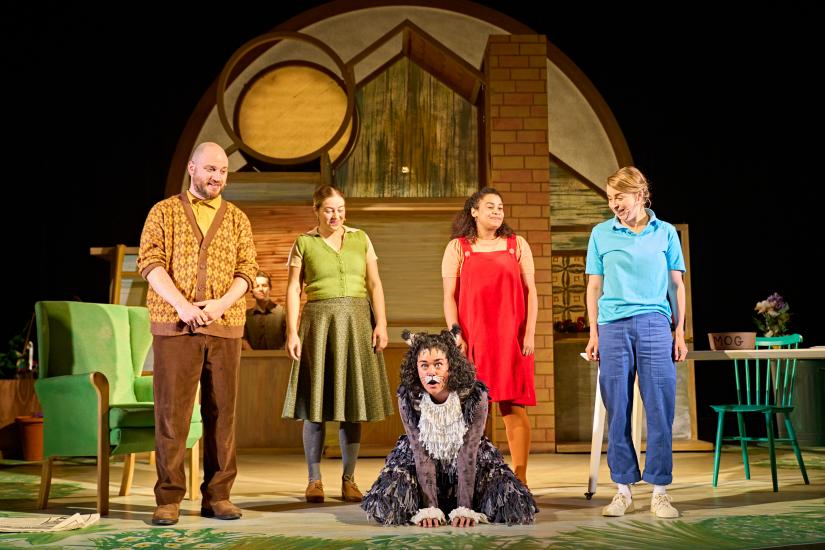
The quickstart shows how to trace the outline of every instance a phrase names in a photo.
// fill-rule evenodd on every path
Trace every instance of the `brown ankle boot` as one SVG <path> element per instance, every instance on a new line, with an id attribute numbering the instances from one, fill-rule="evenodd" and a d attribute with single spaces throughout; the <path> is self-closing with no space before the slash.
<path id="1" fill-rule="evenodd" d="M 220 500 L 210 503 L 203 502 L 201 510 L 201 516 L 204 517 L 214 518 L 224 520 L 232 520 L 239 519 L 242 515 L 242 510 L 228 500 Z"/>
<path id="2" fill-rule="evenodd" d="M 360 502 L 363 500 L 363 496 L 356 484 L 353 478 L 342 477 L 342 499 L 346 502 Z"/>
<path id="3" fill-rule="evenodd" d="M 157 525 L 173 525 L 179 522 L 179 503 L 161 504 L 157 506 L 152 518 L 152 524 Z"/>
<path id="4" fill-rule="evenodd" d="M 323 486 L 321 480 L 310 480 L 305 492 L 305 497 L 307 502 L 314 503 L 323 503 L 325 498 Z"/>

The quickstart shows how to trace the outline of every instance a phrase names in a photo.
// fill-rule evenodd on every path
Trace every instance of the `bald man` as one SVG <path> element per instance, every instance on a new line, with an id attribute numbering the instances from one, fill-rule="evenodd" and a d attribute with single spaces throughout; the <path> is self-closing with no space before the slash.
<path id="1" fill-rule="evenodd" d="M 253 284 L 258 268 L 249 220 L 243 212 L 220 196 L 227 182 L 228 160 L 225 150 L 215 143 L 205 142 L 196 147 L 188 164 L 190 183 L 188 190 L 155 204 L 148 216 L 141 235 L 138 268 L 150 286 L 147 298 L 153 336 L 156 463 L 158 478 L 155 488 L 157 506 L 152 521 L 155 525 L 172 525 L 178 522 L 180 503 L 186 492 L 184 462 L 186 441 L 199 382 L 201 386 L 204 451 L 201 516 L 222 519 L 239 519 L 243 513 L 230 500 L 230 491 L 237 473 L 235 439 L 235 408 L 239 364 L 245 318 L 245 293 Z"/>

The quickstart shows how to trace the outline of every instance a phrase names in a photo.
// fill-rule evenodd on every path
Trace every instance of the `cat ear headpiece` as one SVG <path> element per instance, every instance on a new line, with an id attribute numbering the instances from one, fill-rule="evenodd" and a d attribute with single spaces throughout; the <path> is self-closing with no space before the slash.
<path id="1" fill-rule="evenodd" d="M 413 333 L 407 329 L 404 329 L 401 334 L 402 339 L 411 347 L 414 345 L 416 337 L 418 336 L 418 333 Z M 453 337 L 453 343 L 456 343 L 458 337 L 461 333 L 460 325 L 454 323 L 449 331 L 442 331 L 442 336 L 445 333 L 451 334 Z"/>

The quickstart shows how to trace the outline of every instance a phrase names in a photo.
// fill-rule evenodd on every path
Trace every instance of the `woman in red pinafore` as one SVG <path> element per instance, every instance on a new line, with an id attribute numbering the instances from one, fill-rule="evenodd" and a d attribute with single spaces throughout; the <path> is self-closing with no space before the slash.
<path id="1" fill-rule="evenodd" d="M 533 258 L 528 243 L 504 223 L 504 208 L 501 196 L 495 189 L 485 188 L 471 195 L 454 221 L 452 239 L 447 245 L 442 262 L 445 318 L 448 326 L 458 322 L 463 333 L 457 344 L 476 366 L 478 378 L 489 387 L 491 400 L 499 403 L 499 410 L 504 421 L 515 475 L 526 485 L 526 468 L 530 445 L 530 428 L 525 406 L 536 405 L 534 382 L 534 345 L 538 303 L 536 295 Z"/>

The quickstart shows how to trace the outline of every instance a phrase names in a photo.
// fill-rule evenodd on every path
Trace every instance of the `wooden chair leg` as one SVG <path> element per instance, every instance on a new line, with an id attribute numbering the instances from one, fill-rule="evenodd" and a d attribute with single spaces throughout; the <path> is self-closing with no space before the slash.
<path id="1" fill-rule="evenodd" d="M 786 414 L 784 419 L 787 432 L 793 448 L 794 453 L 801 471 L 805 484 L 810 484 L 796 435 L 790 419 Z"/>
<path id="2" fill-rule="evenodd" d="M 108 515 L 109 511 L 109 458 L 108 454 L 104 455 L 98 454 L 97 461 L 97 507 L 98 513 L 102 516 Z"/>
<path id="3" fill-rule="evenodd" d="M 119 492 L 119 496 L 128 496 L 133 482 L 136 459 L 136 453 L 131 453 L 124 456 L 122 477 L 120 490 Z"/>
<path id="4" fill-rule="evenodd" d="M 743 414 L 738 412 L 736 413 L 739 432 L 741 449 L 742 453 L 745 476 L 746 480 L 750 480 L 749 458 L 748 453 L 748 442 L 746 439 L 746 433 Z"/>
<path id="5" fill-rule="evenodd" d="M 97 458 L 97 507 L 98 513 L 102 516 L 108 515 L 109 511 L 109 458 L 108 454 L 99 454 Z"/>
<path id="6" fill-rule="evenodd" d="M 199 457 L 199 439 L 193 445 L 190 451 L 189 462 L 189 500 L 194 501 L 198 498 L 200 474 Z"/>
<path id="7" fill-rule="evenodd" d="M 778 492 L 778 486 L 776 462 L 776 457 L 774 433 L 773 420 L 773 414 L 770 412 L 766 412 L 765 415 L 769 452 L 771 471 L 773 490 L 774 492 Z"/>
<path id="8" fill-rule="evenodd" d="M 724 421 L 724 411 L 718 411 L 718 418 L 716 440 L 714 454 L 714 461 L 712 481 L 713 488 L 717 486 L 721 452 Z"/>
<path id="9" fill-rule="evenodd" d="M 46 509 L 48 505 L 48 500 L 50 489 L 52 474 L 53 458 L 49 457 L 43 461 L 41 469 L 41 479 L 38 498 L 38 509 Z"/>
<path id="10" fill-rule="evenodd" d="M 109 512 L 109 459 L 111 450 L 109 440 L 109 384 L 105 375 L 99 372 L 92 373 L 92 378 L 98 397 L 98 423 L 97 476 L 97 507 L 99 515 L 106 516 Z"/>
<path id="11" fill-rule="evenodd" d="M 156 455 L 155 451 L 150 451 L 149 453 L 149 457 L 148 461 L 150 465 L 155 465 L 156 463 Z"/>

